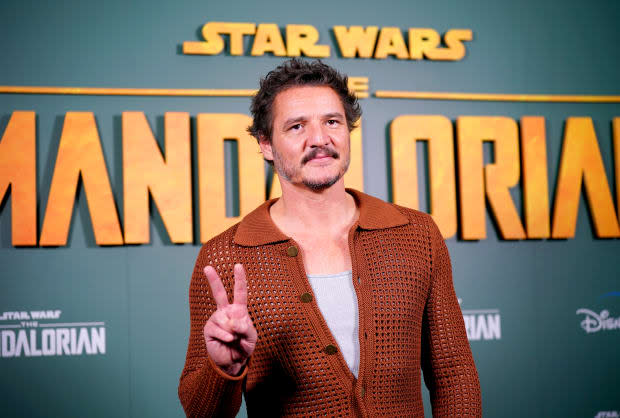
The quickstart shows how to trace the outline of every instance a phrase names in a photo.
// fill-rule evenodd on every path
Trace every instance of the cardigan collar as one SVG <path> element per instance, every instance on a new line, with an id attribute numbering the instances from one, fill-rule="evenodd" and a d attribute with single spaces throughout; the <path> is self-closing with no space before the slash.
<path id="1" fill-rule="evenodd" d="M 269 207 L 278 200 L 272 199 L 265 202 L 243 218 L 234 236 L 234 243 L 244 246 L 257 246 L 290 240 L 290 238 L 280 231 L 273 222 L 269 213 Z M 407 224 L 409 219 L 392 205 L 374 197 L 353 189 L 346 189 L 354 198 L 360 212 L 358 222 L 360 228 L 369 230 L 390 228 Z"/>

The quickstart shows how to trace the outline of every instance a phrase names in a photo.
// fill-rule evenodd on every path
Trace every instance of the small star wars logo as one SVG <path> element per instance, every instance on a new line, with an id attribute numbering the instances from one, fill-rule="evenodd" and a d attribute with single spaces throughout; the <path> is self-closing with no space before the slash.
<path id="1" fill-rule="evenodd" d="M 0 316 L 0 358 L 53 356 L 72 356 L 105 354 L 106 350 L 105 322 L 50 322 L 60 320 L 62 310 L 57 310 L 34 311 L 15 311 L 3 312 Z"/>
<path id="2" fill-rule="evenodd" d="M 467 334 L 468 340 L 472 341 L 487 340 L 501 340 L 501 316 L 498 309 L 463 309 L 462 312 L 463 317 Z M 463 301 L 459 298 L 459 304 Z"/>
<path id="3" fill-rule="evenodd" d="M 588 334 L 600 331 L 608 331 L 620 329 L 620 317 L 615 318 L 611 316 L 608 310 L 603 310 L 598 314 L 590 309 L 581 308 L 576 311 L 576 315 L 585 315 L 580 323 L 582 329 Z"/>
<path id="4" fill-rule="evenodd" d="M 620 413 L 617 411 L 601 411 L 597 413 L 594 418 L 620 418 Z"/>

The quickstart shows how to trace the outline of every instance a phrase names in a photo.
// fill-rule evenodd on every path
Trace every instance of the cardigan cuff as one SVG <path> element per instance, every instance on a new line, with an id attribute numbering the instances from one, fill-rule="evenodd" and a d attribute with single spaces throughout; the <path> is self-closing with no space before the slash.
<path id="1" fill-rule="evenodd" d="M 218 415 L 226 416 L 230 415 L 234 416 L 237 412 L 241 402 L 242 387 L 248 372 L 249 359 L 242 372 L 239 376 L 232 376 L 226 373 L 219 368 L 207 354 L 207 360 L 200 371 L 200 375 L 197 380 L 198 384 L 194 391 L 195 400 L 192 404 L 195 406 L 194 413 L 187 415 L 196 416 L 202 416 L 208 411 L 218 411 Z"/>

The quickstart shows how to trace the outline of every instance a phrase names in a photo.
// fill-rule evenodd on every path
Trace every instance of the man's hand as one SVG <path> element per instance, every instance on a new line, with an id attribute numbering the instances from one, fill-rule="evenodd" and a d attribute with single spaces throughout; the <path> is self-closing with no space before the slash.
<path id="1" fill-rule="evenodd" d="M 255 348 L 257 340 L 257 333 L 249 316 L 247 306 L 247 282 L 245 270 L 241 264 L 234 264 L 234 285 L 233 304 L 229 303 L 225 289 L 218 274 L 212 266 L 205 267 L 204 271 L 209 283 L 217 308 L 205 324 L 203 332 L 208 353 L 212 360 L 225 372 L 230 375 L 235 376 L 242 370 Z"/>

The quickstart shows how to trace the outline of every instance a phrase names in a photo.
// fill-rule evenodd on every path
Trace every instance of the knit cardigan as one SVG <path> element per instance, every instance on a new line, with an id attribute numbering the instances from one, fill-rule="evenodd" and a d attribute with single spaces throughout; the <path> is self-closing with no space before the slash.
<path id="1" fill-rule="evenodd" d="M 359 314 L 360 365 L 357 380 L 351 373 L 318 307 L 307 278 L 298 244 L 278 230 L 270 218 L 269 209 L 275 200 L 267 201 L 245 217 L 242 221 L 204 244 L 198 255 L 189 290 L 190 334 L 185 366 L 180 378 L 179 397 L 187 416 L 235 416 L 239 409 L 244 391 L 248 417 L 277 416 L 424 416 L 421 388 L 421 369 L 430 392 L 434 416 L 481 416 L 481 397 L 478 376 L 467 339 L 462 316 L 453 287 L 449 255 L 442 236 L 430 216 L 414 210 L 390 204 L 355 190 L 346 189 L 355 199 L 361 215 L 348 236 Z M 256 349 L 240 376 L 229 376 L 216 366 L 207 353 L 202 328 L 216 308 L 203 268 L 208 265 L 215 267 L 230 297 L 234 285 L 233 267 L 236 262 L 244 265 L 248 281 L 248 310 L 258 334 Z"/>

